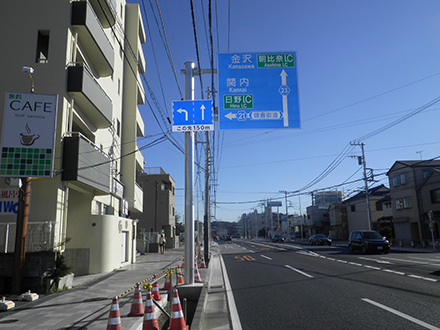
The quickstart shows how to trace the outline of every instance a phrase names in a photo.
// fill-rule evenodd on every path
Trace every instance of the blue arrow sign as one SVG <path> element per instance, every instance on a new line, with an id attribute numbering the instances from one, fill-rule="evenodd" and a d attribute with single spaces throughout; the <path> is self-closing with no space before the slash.
<path id="1" fill-rule="evenodd" d="M 213 105 L 212 100 L 189 100 L 185 101 L 173 101 L 173 123 L 172 130 L 176 132 L 205 131 L 214 130 L 213 117 Z"/>
<path id="2" fill-rule="evenodd" d="M 299 103 L 297 77 L 296 52 L 283 52 L 281 53 L 223 53 L 218 55 L 219 89 L 219 117 L 220 129 L 285 128 L 300 128 Z"/>

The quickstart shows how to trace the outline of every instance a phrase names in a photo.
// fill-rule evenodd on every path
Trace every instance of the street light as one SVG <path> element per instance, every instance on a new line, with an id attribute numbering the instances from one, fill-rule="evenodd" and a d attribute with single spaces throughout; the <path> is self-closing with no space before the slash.
<path id="1" fill-rule="evenodd" d="M 28 73 L 29 76 L 31 81 L 31 93 L 34 93 L 34 83 L 32 75 L 34 72 L 34 68 L 26 66 L 23 66 L 22 71 L 26 73 Z"/>

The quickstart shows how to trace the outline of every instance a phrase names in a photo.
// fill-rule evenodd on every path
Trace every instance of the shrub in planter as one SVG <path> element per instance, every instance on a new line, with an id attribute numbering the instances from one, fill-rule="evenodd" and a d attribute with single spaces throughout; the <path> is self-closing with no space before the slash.
<path id="1" fill-rule="evenodd" d="M 49 292 L 54 291 L 56 291 L 62 289 L 64 285 L 60 287 L 60 280 L 65 277 L 69 275 L 73 275 L 70 270 L 72 269 L 66 264 L 66 262 L 65 257 L 59 252 L 57 252 L 54 267 L 46 272 L 46 276 L 52 281 L 48 290 Z M 63 283 L 65 282 L 64 280 Z"/>

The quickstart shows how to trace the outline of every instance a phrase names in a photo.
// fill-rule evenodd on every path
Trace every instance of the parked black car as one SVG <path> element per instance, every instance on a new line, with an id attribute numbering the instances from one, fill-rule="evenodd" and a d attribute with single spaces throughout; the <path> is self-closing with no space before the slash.
<path id="1" fill-rule="evenodd" d="M 284 239 L 281 235 L 274 235 L 272 238 L 272 242 L 277 243 L 284 243 L 285 240 Z"/>
<path id="2" fill-rule="evenodd" d="M 332 244 L 332 240 L 330 238 L 323 234 L 313 234 L 308 240 L 311 245 L 317 244 L 318 245 L 322 245 L 326 244 L 330 246 Z"/>
<path id="3" fill-rule="evenodd" d="M 376 231 L 372 230 L 358 230 L 356 231 L 352 231 L 349 238 L 349 246 L 350 252 L 354 252 L 355 250 L 359 250 L 364 253 L 375 252 L 384 253 L 388 253 L 390 249 L 390 244 L 388 240 L 382 236 Z"/>

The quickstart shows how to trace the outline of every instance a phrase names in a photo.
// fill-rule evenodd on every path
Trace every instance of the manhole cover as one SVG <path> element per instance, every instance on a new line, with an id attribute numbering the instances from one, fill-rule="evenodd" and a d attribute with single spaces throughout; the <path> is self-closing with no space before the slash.
<path id="1" fill-rule="evenodd" d="M 20 320 L 16 319 L 10 319 L 6 320 L 2 320 L 1 319 L 0 324 L 5 324 L 18 322 Z"/>

